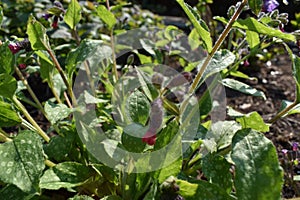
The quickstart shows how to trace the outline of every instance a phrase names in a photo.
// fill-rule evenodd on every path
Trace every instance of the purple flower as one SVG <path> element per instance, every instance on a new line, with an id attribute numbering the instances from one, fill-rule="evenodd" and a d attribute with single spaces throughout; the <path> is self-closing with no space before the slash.
<path id="1" fill-rule="evenodd" d="M 293 142 L 292 147 L 293 151 L 297 151 L 298 149 L 298 144 L 299 146 L 298 142 Z"/>
<path id="2" fill-rule="evenodd" d="M 263 5 L 262 11 L 263 10 L 265 12 L 271 12 L 276 9 L 279 5 L 279 3 L 275 0 L 264 0 Z"/>

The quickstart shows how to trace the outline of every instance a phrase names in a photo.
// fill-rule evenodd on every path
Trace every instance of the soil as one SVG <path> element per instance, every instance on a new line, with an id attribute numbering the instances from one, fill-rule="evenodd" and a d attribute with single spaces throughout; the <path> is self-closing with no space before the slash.
<path id="1" fill-rule="evenodd" d="M 256 110 L 263 118 L 266 121 L 270 120 L 280 109 L 282 100 L 286 100 L 293 101 L 295 97 L 295 81 L 292 74 L 292 67 L 290 59 L 286 54 L 278 57 L 271 61 L 271 65 L 257 63 L 247 67 L 243 67 L 242 71 L 252 77 L 256 77 L 257 81 L 242 81 L 264 92 L 267 98 L 266 100 L 259 97 L 248 96 L 232 90 L 227 89 L 227 104 L 237 110 L 243 113 L 248 113 Z M 277 121 L 270 126 L 270 131 L 264 135 L 271 140 L 276 147 L 281 164 L 285 172 L 285 183 L 282 194 L 284 198 L 288 198 L 299 197 L 300 185 L 297 181 L 292 181 L 292 176 L 300 173 L 300 165 L 291 167 L 289 159 L 296 159 L 295 152 L 292 151 L 292 142 L 300 142 L 300 114 L 290 115 Z M 288 156 L 284 156 L 282 149 L 286 149 L 290 151 Z"/>

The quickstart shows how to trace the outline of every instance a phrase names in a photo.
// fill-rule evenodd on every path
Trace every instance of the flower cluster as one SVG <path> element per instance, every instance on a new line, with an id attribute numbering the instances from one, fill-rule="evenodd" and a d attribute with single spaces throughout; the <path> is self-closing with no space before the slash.
<path id="1" fill-rule="evenodd" d="M 267 12 L 271 12 L 276 9 L 279 5 L 279 3 L 275 0 L 264 0 L 263 5 L 262 11 Z"/>
<path id="2" fill-rule="evenodd" d="M 10 50 L 13 54 L 15 54 L 22 50 L 26 50 L 24 51 L 28 52 L 32 50 L 31 47 L 30 40 L 29 42 L 28 38 L 25 38 L 24 40 L 13 43 L 10 43 L 8 46 Z"/>
<path id="3" fill-rule="evenodd" d="M 62 4 L 58 1 L 55 1 L 53 7 L 47 10 L 47 13 L 43 14 L 42 17 L 46 20 L 48 20 L 53 17 L 53 20 L 51 25 L 54 29 L 58 28 L 58 24 L 59 20 L 63 20 L 63 17 L 61 15 L 65 13 L 65 11 Z"/>

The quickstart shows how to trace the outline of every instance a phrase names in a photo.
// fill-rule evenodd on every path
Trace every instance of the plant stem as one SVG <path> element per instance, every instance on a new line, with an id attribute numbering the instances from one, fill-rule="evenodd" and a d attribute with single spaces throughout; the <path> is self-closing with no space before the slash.
<path id="1" fill-rule="evenodd" d="M 112 28 L 110 31 L 110 45 L 112 50 L 112 54 L 113 66 L 112 71 L 114 75 L 115 81 L 119 80 L 118 79 L 117 63 L 116 62 L 115 47 L 114 39 L 113 30 Z M 106 0 L 106 5 L 108 10 L 110 11 L 110 7 L 109 0 Z"/>
<path id="2" fill-rule="evenodd" d="M 19 108 L 28 120 L 34 127 L 39 135 L 47 142 L 51 141 L 50 140 L 49 136 L 42 130 L 36 122 L 31 116 L 28 112 L 26 108 L 23 105 L 16 97 L 17 96 L 13 96 L 12 101 L 13 99 L 14 104 Z"/>
<path id="3" fill-rule="evenodd" d="M 56 68 L 61 76 L 63 81 L 65 84 L 67 88 L 68 93 L 70 96 L 72 100 L 72 102 L 76 107 L 77 103 L 75 97 L 75 96 L 71 87 L 64 73 L 64 72 L 61 67 L 57 59 L 51 50 L 52 49 L 47 49 L 47 51 L 52 59 L 54 63 Z"/>
<path id="4" fill-rule="evenodd" d="M 286 114 L 298 104 L 295 100 L 294 102 L 284 109 L 277 114 L 272 119 L 267 122 L 272 124 L 273 123 Z"/>
<path id="5" fill-rule="evenodd" d="M 0 127 L 0 141 L 7 142 L 9 142 L 13 140 L 11 139 L 6 136 L 7 135 Z"/>
<path id="6" fill-rule="evenodd" d="M 204 62 L 196 76 L 189 90 L 189 93 L 192 94 L 196 89 L 204 72 L 211 60 L 214 55 L 220 47 L 223 42 L 230 31 L 233 24 L 237 19 L 242 11 L 245 5 L 247 4 L 248 0 L 243 0 L 238 8 L 234 14 L 229 21 L 227 25 L 218 39 L 209 55 L 206 58 Z"/>
<path id="7" fill-rule="evenodd" d="M 15 71 L 16 73 L 19 77 L 27 89 L 29 93 L 38 107 L 46 118 L 47 118 L 47 115 L 42 105 L 31 88 L 27 81 L 20 70 L 19 69 L 18 67 L 15 67 Z"/>
<path id="8" fill-rule="evenodd" d="M 55 166 L 56 164 L 49 160 L 45 160 L 44 162 L 46 166 L 50 167 L 51 168 Z"/>

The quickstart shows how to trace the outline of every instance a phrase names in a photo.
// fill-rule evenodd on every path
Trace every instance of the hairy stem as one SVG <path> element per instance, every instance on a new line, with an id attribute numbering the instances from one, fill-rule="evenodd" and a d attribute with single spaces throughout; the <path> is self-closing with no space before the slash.
<path id="1" fill-rule="evenodd" d="M 7 138 L 7 134 L 0 128 L 0 141 L 3 142 L 8 142 L 13 140 L 11 139 L 8 137 Z"/>
<path id="2" fill-rule="evenodd" d="M 23 105 L 16 97 L 17 96 L 13 96 L 12 101 L 13 99 L 14 104 L 18 107 L 27 119 L 33 126 L 36 130 L 39 135 L 47 142 L 51 141 L 50 140 L 49 136 L 42 130 L 36 122 L 31 116 L 27 110 Z"/>
<path id="3" fill-rule="evenodd" d="M 206 58 L 204 62 L 196 76 L 189 90 L 189 93 L 192 94 L 196 89 L 205 70 L 209 64 L 212 58 L 219 48 L 224 41 L 231 29 L 233 24 L 237 19 L 242 11 L 245 5 L 247 4 L 248 0 L 243 0 L 238 8 L 234 14 L 229 21 L 227 25 L 218 39 L 213 47 L 212 51 L 210 53 Z"/>
<path id="4" fill-rule="evenodd" d="M 76 102 L 75 96 L 71 87 L 71 86 L 68 81 L 56 57 L 50 49 L 47 49 L 47 51 L 52 59 L 54 63 L 56 68 L 61 76 L 63 81 L 67 88 L 68 93 L 70 96 L 72 100 L 72 102 L 76 107 L 77 103 L 77 100 Z"/>
<path id="5" fill-rule="evenodd" d="M 272 123 L 271 124 L 278 120 L 279 119 L 286 114 L 298 104 L 295 100 L 294 102 L 284 109 L 277 114 L 270 120 L 269 121 L 268 123 Z"/>
<path id="6" fill-rule="evenodd" d="M 115 81 L 119 80 L 118 79 L 117 65 L 116 61 L 115 48 L 114 38 L 113 29 L 111 29 L 110 32 L 110 44 L 112 51 L 112 56 L 113 64 L 112 71 L 114 75 Z M 110 10 L 110 5 L 109 0 L 106 0 L 106 5 L 108 10 Z"/>
<path id="7" fill-rule="evenodd" d="M 30 86 L 20 70 L 19 69 L 18 67 L 15 67 L 15 71 L 18 76 L 21 80 L 27 89 L 29 93 L 38 107 L 46 118 L 47 118 L 47 115 L 42 105 L 38 99 Z"/>

